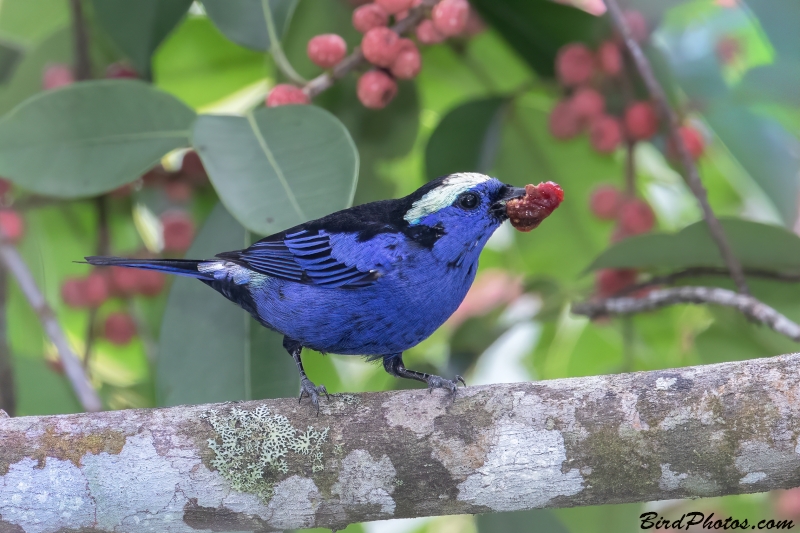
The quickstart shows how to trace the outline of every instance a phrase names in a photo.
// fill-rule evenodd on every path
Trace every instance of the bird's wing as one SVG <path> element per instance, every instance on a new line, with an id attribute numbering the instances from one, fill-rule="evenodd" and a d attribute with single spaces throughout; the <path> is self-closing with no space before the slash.
<path id="1" fill-rule="evenodd" d="M 297 229 L 277 234 L 261 240 L 244 250 L 221 253 L 217 257 L 228 260 L 260 273 L 284 280 L 333 288 L 358 288 L 370 285 L 379 277 L 378 271 L 370 270 L 361 270 L 333 257 L 331 243 L 328 235 L 318 230 Z"/>

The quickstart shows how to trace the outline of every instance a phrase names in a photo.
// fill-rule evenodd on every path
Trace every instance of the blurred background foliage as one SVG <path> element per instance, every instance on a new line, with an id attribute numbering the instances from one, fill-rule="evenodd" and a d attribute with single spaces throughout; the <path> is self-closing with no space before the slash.
<path id="1" fill-rule="evenodd" d="M 355 96 L 356 75 L 345 77 L 307 106 L 263 107 L 269 87 L 287 80 L 278 62 L 288 62 L 300 77 L 312 78 L 322 71 L 306 57 L 306 42 L 319 33 L 338 33 L 352 49 L 361 39 L 350 23 L 354 5 L 344 0 L 270 0 L 269 22 L 257 1 L 95 0 L 82 2 L 89 39 L 91 81 L 43 84 L 43 75 L 58 76 L 58 66 L 74 64 L 72 17 L 68 0 L 1 0 L 0 13 L 0 174 L 13 184 L 3 195 L 2 207 L 21 215 L 25 226 L 18 245 L 109 410 L 296 395 L 297 375 L 277 336 L 198 283 L 187 280 L 151 280 L 151 286 L 125 289 L 121 280 L 96 304 L 70 300 L 68 282 L 85 283 L 89 267 L 73 262 L 102 250 L 119 255 L 156 254 L 206 257 L 220 251 L 239 248 L 266 234 L 356 203 L 406 195 L 433 177 L 455 171 L 484 171 L 516 186 L 553 179 L 567 192 L 565 204 L 535 232 L 520 235 L 505 224 L 487 246 L 473 291 L 449 323 L 405 355 L 409 367 L 446 375 L 459 372 L 472 384 L 545 379 L 665 368 L 776 355 L 797 350 L 796 344 L 725 309 L 681 305 L 625 319 L 589 321 L 569 313 L 569 304 L 594 293 L 594 267 L 636 268 L 645 273 L 720 262 L 699 225 L 700 208 L 671 163 L 663 132 L 635 147 L 636 191 L 655 211 L 657 232 L 610 246 L 614 224 L 597 219 L 588 207 L 591 193 L 600 184 L 624 185 L 625 150 L 600 155 L 585 137 L 560 142 L 548 131 L 548 115 L 563 95 L 553 75 L 556 53 L 575 40 L 595 47 L 612 34 L 602 3 L 586 0 L 560 5 L 547 0 L 473 0 L 488 27 L 483 32 L 422 48 L 423 68 L 415 80 L 401 82 L 397 98 L 382 110 L 365 109 Z M 725 218 L 729 236 L 745 265 L 795 272 L 800 264 L 797 211 L 800 176 L 800 3 L 777 0 L 629 0 L 625 7 L 643 12 L 652 33 L 644 47 L 671 99 L 686 120 L 703 135 L 705 150 L 698 162 L 714 211 Z M 698 510 L 753 520 L 780 515 L 800 519 L 800 494 L 786 493 L 463 517 L 443 517 L 349 526 L 347 532 L 639 531 L 637 516 L 646 508 L 671 516 Z M 13 281 L 6 281 L 5 308 L 17 416 L 79 412 L 80 408 L 36 316 Z M 381 390 L 410 385 L 357 358 L 309 353 L 303 358 L 310 378 L 335 392 Z M 754 279 L 752 292 L 791 318 L 800 320 L 800 286 Z M 264 142 L 286 173 L 279 179 L 261 148 Z M 129 317 L 119 333 L 107 324 L 111 315 Z M 725 279 L 702 281 L 730 287 Z"/>

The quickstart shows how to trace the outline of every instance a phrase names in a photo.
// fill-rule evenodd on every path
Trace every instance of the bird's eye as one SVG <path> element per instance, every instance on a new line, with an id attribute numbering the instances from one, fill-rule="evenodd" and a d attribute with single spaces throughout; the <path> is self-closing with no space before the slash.
<path id="1" fill-rule="evenodd" d="M 479 198 L 477 194 L 469 192 L 459 195 L 458 201 L 458 205 L 465 209 L 472 209 L 476 208 L 479 204 Z"/>

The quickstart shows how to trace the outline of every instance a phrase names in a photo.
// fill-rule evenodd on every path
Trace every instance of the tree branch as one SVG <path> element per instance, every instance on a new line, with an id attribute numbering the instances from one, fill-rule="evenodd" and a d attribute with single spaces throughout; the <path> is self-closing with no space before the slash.
<path id="1" fill-rule="evenodd" d="M 730 277 L 730 272 L 727 268 L 713 267 L 691 267 L 683 270 L 674 272 L 667 274 L 654 276 L 645 281 L 626 287 L 614 295 L 616 297 L 624 295 L 633 294 L 643 289 L 661 285 L 671 285 L 682 279 L 697 277 Z M 796 283 L 800 282 L 800 274 L 796 273 L 784 272 L 761 269 L 744 269 L 745 276 L 790 283 Z"/>
<path id="2" fill-rule="evenodd" d="M 800 342 L 800 326 L 766 304 L 751 296 L 720 288 L 710 287 L 685 286 L 666 289 L 654 290 L 641 297 L 617 297 L 575 304 L 572 308 L 573 313 L 594 318 L 610 315 L 628 315 L 653 310 L 675 304 L 686 303 L 720 305 L 736 309 L 750 319 L 761 323 L 793 340 Z"/>
<path id="3" fill-rule="evenodd" d="M 70 530 L 145 532 L 190 527 L 197 530 L 262 532 L 307 527 L 344 528 L 348 523 L 394 518 L 632 502 L 758 492 L 800 485 L 800 455 L 796 451 L 800 422 L 796 397 L 800 384 L 800 353 L 771 358 L 652 372 L 463 388 L 455 400 L 443 391 L 412 390 L 362 394 L 338 394 L 323 402 L 320 416 L 307 404 L 288 399 L 42 417 L 0 418 L 0 529 L 46 533 Z"/>
<path id="4" fill-rule="evenodd" d="M 733 252 L 722 227 L 709 205 L 706 190 L 702 183 L 695 163 L 678 131 L 680 125 L 677 115 L 671 107 L 664 91 L 659 83 L 647 58 L 633 36 L 617 0 L 605 0 L 611 19 L 623 37 L 626 46 L 651 96 L 655 100 L 667 122 L 672 142 L 677 150 L 685 172 L 684 178 L 700 205 L 710 233 L 716 244 L 724 260 L 739 291 L 744 294 L 749 293 L 741 264 Z"/>
<path id="5" fill-rule="evenodd" d="M 101 410 L 102 405 L 99 397 L 89 381 L 79 359 L 72 349 L 62 328 L 38 287 L 29 269 L 15 247 L 7 242 L 0 240 L 0 260 L 16 280 L 20 288 L 39 318 L 47 335 L 58 350 L 60 358 L 64 366 L 65 373 L 79 401 L 85 410 L 92 412 Z"/>
<path id="6" fill-rule="evenodd" d="M 358 68 L 367 63 L 359 46 L 354 52 L 341 61 L 330 71 L 322 74 L 311 80 L 303 87 L 303 91 L 311 98 L 313 98 L 331 87 L 335 82 L 343 77 L 350 72 Z M 414 28 L 424 18 L 426 11 L 438 3 L 439 0 L 423 0 L 422 4 L 410 10 L 408 16 L 395 24 L 392 28 L 397 34 L 402 35 Z"/>

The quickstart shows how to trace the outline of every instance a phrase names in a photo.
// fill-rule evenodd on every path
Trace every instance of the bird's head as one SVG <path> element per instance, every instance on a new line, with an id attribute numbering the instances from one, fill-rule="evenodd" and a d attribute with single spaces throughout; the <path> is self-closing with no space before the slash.
<path id="1" fill-rule="evenodd" d="M 496 229 L 508 218 L 505 205 L 508 200 L 525 196 L 525 189 L 511 186 L 491 177 L 476 173 L 457 173 L 438 178 L 430 182 L 408 197 L 408 208 L 402 216 L 411 228 L 428 229 L 436 229 L 443 243 L 437 248 L 452 248 L 454 252 L 463 245 L 471 249 L 476 247 L 481 248 Z"/>

